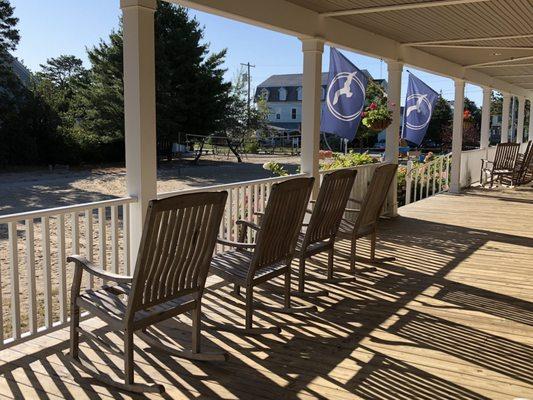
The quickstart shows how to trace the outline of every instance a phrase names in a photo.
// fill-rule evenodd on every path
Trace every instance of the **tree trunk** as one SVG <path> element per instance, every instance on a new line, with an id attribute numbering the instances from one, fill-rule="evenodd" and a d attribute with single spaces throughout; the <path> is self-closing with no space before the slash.
<path id="1" fill-rule="evenodd" d="M 200 143 L 200 148 L 196 155 L 195 156 L 194 160 L 190 163 L 197 165 L 195 164 L 198 164 L 199 160 L 203 153 L 203 148 L 205 144 L 205 139 L 202 139 Z"/>
<path id="2" fill-rule="evenodd" d="M 237 146 L 232 146 L 230 139 L 226 139 L 227 143 L 228 146 L 230 150 L 236 157 L 238 162 L 241 163 L 243 162 L 241 157 L 238 151 L 238 147 L 243 144 L 243 140 L 241 140 Z"/>

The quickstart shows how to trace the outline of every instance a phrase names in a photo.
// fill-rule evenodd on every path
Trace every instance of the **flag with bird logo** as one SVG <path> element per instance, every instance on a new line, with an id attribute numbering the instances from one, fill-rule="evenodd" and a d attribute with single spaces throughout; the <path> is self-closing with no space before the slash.
<path id="1" fill-rule="evenodd" d="M 434 107 L 439 96 L 439 94 L 421 80 L 409 72 L 409 78 L 405 104 L 404 109 L 404 122 L 402 134 L 403 138 L 420 146 L 426 134 L 429 123 L 431 119 Z"/>
<path id="2" fill-rule="evenodd" d="M 328 82 L 325 99 L 322 110 L 321 127 L 321 131 L 334 134 L 352 141 L 355 138 L 365 104 L 365 94 L 368 81 L 366 76 L 342 54 L 336 48 L 330 48 L 330 61 Z"/>

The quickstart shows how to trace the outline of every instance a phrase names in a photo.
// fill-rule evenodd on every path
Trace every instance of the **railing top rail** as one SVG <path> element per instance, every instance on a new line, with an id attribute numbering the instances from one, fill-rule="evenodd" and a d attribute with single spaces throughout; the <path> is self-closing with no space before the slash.
<path id="1" fill-rule="evenodd" d="M 88 209 L 93 209 L 103 207 L 115 206 L 129 204 L 137 201 L 137 197 L 127 196 L 129 197 L 124 197 L 94 202 L 85 203 L 68 206 L 29 211 L 27 212 L 17 213 L 0 216 L 0 224 L 4 224 L 12 222 L 22 221 L 22 220 L 65 214 L 78 211 L 84 211 Z"/>
<path id="2" fill-rule="evenodd" d="M 342 167 L 333 169 L 325 170 L 320 170 L 319 173 L 321 174 L 325 174 L 334 171 L 342 169 L 364 169 L 372 167 L 376 167 L 382 164 L 384 164 L 384 162 L 379 162 L 375 163 L 372 163 L 359 165 L 355 166 L 347 167 Z"/>
<path id="3" fill-rule="evenodd" d="M 166 192 L 158 193 L 157 198 L 162 199 L 172 196 L 180 194 L 186 194 L 206 191 L 210 191 L 231 189 L 237 187 L 259 184 L 264 183 L 272 183 L 281 182 L 285 180 L 300 177 L 308 176 L 308 174 L 304 173 L 290 175 L 277 177 L 259 179 L 246 181 L 242 181 L 233 183 L 208 186 L 204 186 L 196 188 L 183 189 L 175 191 Z"/>

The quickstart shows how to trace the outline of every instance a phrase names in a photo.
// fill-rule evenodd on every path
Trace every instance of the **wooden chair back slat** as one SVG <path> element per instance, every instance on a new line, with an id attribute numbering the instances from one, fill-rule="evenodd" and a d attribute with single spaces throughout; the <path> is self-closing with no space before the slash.
<path id="1" fill-rule="evenodd" d="M 160 304 L 187 294 L 201 294 L 207 275 L 227 197 L 227 192 L 206 192 L 200 193 L 180 195 L 165 199 L 151 201 L 149 205 L 135 269 L 132 289 L 126 318 L 132 318 L 135 312 Z"/>
<path id="2" fill-rule="evenodd" d="M 528 169 L 530 165 L 533 161 L 533 141 L 529 141 L 528 143 L 520 164 L 518 168 L 517 184 L 521 184 L 526 183 L 527 179 L 526 174 L 527 176 Z"/>
<path id="3" fill-rule="evenodd" d="M 519 152 L 520 144 L 516 143 L 501 143 L 497 145 L 496 152 L 493 164 L 493 170 L 513 170 L 515 166 L 516 161 Z"/>
<path id="4" fill-rule="evenodd" d="M 318 196 L 306 231 L 305 240 L 306 244 L 323 241 L 332 237 L 336 234 L 357 175 L 357 170 L 342 169 L 324 175 Z"/>
<path id="5" fill-rule="evenodd" d="M 359 229 L 375 225 L 380 217 L 381 211 L 386 200 L 388 192 L 395 175 L 397 172 L 397 164 L 387 163 L 376 168 L 368 187 L 365 196 L 362 201 L 360 211 L 357 217 L 355 224 Z"/>
<path id="6" fill-rule="evenodd" d="M 257 233 L 256 246 L 249 274 L 252 278 L 256 270 L 293 258 L 296 242 L 307 206 L 312 188 L 314 178 L 295 178 L 273 185 L 261 224 L 261 230 Z"/>

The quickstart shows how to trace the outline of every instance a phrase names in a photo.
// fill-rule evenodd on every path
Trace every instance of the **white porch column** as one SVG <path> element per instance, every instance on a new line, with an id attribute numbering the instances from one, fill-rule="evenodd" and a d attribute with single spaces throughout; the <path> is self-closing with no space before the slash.
<path id="1" fill-rule="evenodd" d="M 485 149 L 489 147 L 490 139 L 490 115 L 491 97 L 492 91 L 490 87 L 483 87 L 483 95 L 482 114 L 481 123 L 480 146 L 481 149 Z"/>
<path id="2" fill-rule="evenodd" d="M 525 109 L 525 97 L 521 96 L 517 97 L 518 103 L 518 119 L 517 123 L 516 142 L 518 143 L 523 143 L 524 131 Z"/>
<path id="3" fill-rule="evenodd" d="M 324 42 L 320 39 L 313 38 L 311 39 L 302 39 L 303 63 L 302 100 L 302 131 L 301 154 L 301 172 L 306 173 L 316 178 L 313 193 L 314 199 L 318 193 L 319 183 L 319 160 L 320 130 L 321 96 L 322 66 L 322 57 L 324 46 Z"/>
<path id="4" fill-rule="evenodd" d="M 529 100 L 529 130 L 527 136 L 527 140 L 533 140 L 533 98 L 532 98 L 530 99 Z"/>
<path id="5" fill-rule="evenodd" d="M 126 175 L 126 182 L 128 195 L 137 197 L 138 201 L 130 206 L 130 256 L 131 265 L 134 266 L 142 233 L 143 225 L 148 203 L 151 199 L 155 199 L 157 194 L 156 183 L 157 176 L 156 159 L 156 117 L 155 82 L 154 14 L 157 6 L 156 0 L 121 0 L 121 6 L 123 14 L 124 92 Z"/>
<path id="6" fill-rule="evenodd" d="M 450 182 L 450 192 L 455 193 L 459 193 L 461 188 L 460 184 L 461 162 L 463 127 L 464 92 L 465 84 L 464 80 L 460 79 L 455 79 L 455 95 L 454 102 L 453 125 L 452 148 L 452 160 Z"/>
<path id="7" fill-rule="evenodd" d="M 388 101 L 395 104 L 393 108 L 392 122 L 386 130 L 386 138 L 385 161 L 393 163 L 398 163 L 399 142 L 400 118 L 401 118 L 400 111 L 401 82 L 403 67 L 403 63 L 395 61 L 387 61 L 388 71 Z M 397 216 L 397 210 L 398 206 L 397 197 L 397 178 L 395 177 L 388 195 L 388 202 L 390 205 L 390 216 Z"/>
<path id="8" fill-rule="evenodd" d="M 507 143 L 509 139 L 509 119 L 510 109 L 511 95 L 507 93 L 502 93 L 503 95 L 502 113 L 501 132 L 501 138 L 500 143 Z"/>

